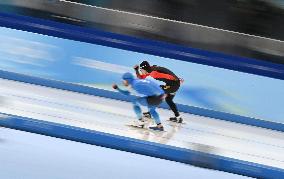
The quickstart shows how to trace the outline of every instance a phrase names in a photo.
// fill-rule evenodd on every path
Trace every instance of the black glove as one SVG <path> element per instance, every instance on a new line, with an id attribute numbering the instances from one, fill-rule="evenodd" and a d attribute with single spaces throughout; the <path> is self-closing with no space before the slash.
<path id="1" fill-rule="evenodd" d="M 160 86 L 163 90 L 167 90 L 167 89 L 171 88 L 171 86 L 165 85 L 160 85 Z"/>
<path id="2" fill-rule="evenodd" d="M 135 69 L 133 70 L 138 70 L 139 68 L 138 64 L 137 66 L 136 64 L 133 68 Z"/>

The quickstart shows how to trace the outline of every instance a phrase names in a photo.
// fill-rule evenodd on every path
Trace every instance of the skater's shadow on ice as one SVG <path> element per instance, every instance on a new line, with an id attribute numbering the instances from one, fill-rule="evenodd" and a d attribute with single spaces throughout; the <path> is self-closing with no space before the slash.
<path id="1" fill-rule="evenodd" d="M 162 133 L 157 133 L 157 138 L 160 143 L 166 144 L 175 136 L 182 127 L 180 124 L 174 124 L 170 125 L 167 125 L 166 128 L 166 132 Z"/>
<path id="2" fill-rule="evenodd" d="M 139 129 L 132 128 L 128 129 L 135 133 L 140 135 L 139 139 L 147 141 L 152 141 L 164 144 L 167 144 L 174 136 L 180 129 L 181 127 L 181 125 L 167 125 L 166 127 L 166 131 L 160 132 L 162 131 L 154 131 L 150 129 Z"/>
<path id="3" fill-rule="evenodd" d="M 136 134 L 137 135 L 138 133 L 139 137 L 137 137 L 141 140 L 157 142 L 159 143 L 166 144 L 175 136 L 182 127 L 182 124 L 178 124 L 172 123 L 170 122 L 169 124 L 165 123 L 165 131 L 156 131 L 149 129 L 145 129 L 135 128 L 129 127 L 128 130 Z"/>

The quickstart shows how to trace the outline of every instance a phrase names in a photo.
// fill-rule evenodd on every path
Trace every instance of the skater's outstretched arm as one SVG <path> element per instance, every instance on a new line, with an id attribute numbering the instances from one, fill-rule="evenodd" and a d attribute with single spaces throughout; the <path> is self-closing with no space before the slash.
<path id="1" fill-rule="evenodd" d="M 148 75 L 146 75 L 140 74 L 139 69 L 139 67 L 140 66 L 136 65 L 133 67 L 136 73 L 137 78 L 141 79 L 145 79 Z"/>
<path id="2" fill-rule="evenodd" d="M 114 84 L 112 85 L 113 89 L 115 89 L 121 93 L 125 95 L 130 95 L 130 92 L 129 91 L 120 89 L 116 84 Z"/>

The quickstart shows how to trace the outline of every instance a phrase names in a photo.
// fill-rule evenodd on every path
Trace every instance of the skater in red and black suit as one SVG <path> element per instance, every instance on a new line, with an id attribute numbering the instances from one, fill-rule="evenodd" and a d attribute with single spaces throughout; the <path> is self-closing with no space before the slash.
<path id="1" fill-rule="evenodd" d="M 134 68 L 136 72 L 137 77 L 141 79 L 144 79 L 150 76 L 155 79 L 161 81 L 165 83 L 165 85 L 161 85 L 161 87 L 165 92 L 167 95 L 165 100 L 171 109 L 174 113 L 175 117 L 171 117 L 169 121 L 175 122 L 182 123 L 183 119 L 181 117 L 176 105 L 173 101 L 173 99 L 175 96 L 180 86 L 181 82 L 180 78 L 179 78 L 170 70 L 166 68 L 154 65 L 155 66 L 150 66 L 150 65 L 147 61 L 143 61 L 140 65 L 140 67 L 141 75 L 139 71 L 139 67 L 137 64 Z M 147 113 L 143 114 L 147 117 L 151 117 L 148 111 Z"/>

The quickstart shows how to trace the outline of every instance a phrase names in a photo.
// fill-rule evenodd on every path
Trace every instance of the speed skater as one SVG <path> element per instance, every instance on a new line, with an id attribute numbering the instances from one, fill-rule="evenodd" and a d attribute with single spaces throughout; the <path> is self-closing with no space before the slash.
<path id="1" fill-rule="evenodd" d="M 139 127 L 144 127 L 146 121 L 144 121 L 142 113 L 141 106 L 146 106 L 148 109 L 150 114 L 153 118 L 156 124 L 156 126 L 150 126 L 149 128 L 153 130 L 157 130 L 161 131 L 165 130 L 161 122 L 159 115 L 156 110 L 157 107 L 161 104 L 165 97 L 165 93 L 155 81 L 155 79 L 151 80 L 151 78 L 144 79 L 140 79 L 136 78 L 133 74 L 129 73 L 125 73 L 122 77 L 124 86 L 129 86 L 142 96 L 137 98 L 133 101 L 133 108 L 138 120 L 136 126 Z M 116 84 L 113 84 L 113 88 L 117 90 L 121 93 L 125 95 L 130 95 L 130 92 L 127 90 L 123 90 L 119 88 Z"/>
<path id="2" fill-rule="evenodd" d="M 160 86 L 164 91 L 166 93 L 166 97 L 165 99 L 170 108 L 173 112 L 175 116 L 170 118 L 169 120 L 175 122 L 182 123 L 183 120 L 178 110 L 176 105 L 173 101 L 177 91 L 179 90 L 182 80 L 175 75 L 172 71 L 166 68 L 154 65 L 150 66 L 149 62 L 145 61 L 144 61 L 138 66 L 138 65 L 134 66 L 135 71 L 138 78 L 140 79 L 144 79 L 150 76 L 155 79 L 161 81 L 165 83 L 165 85 L 160 85 Z M 148 112 L 147 112 L 143 115 L 151 117 L 150 113 Z M 140 74 L 139 70 L 139 66 L 141 71 L 142 74 Z"/>

